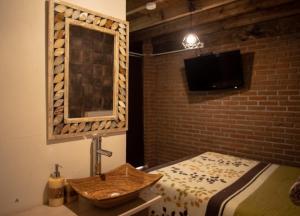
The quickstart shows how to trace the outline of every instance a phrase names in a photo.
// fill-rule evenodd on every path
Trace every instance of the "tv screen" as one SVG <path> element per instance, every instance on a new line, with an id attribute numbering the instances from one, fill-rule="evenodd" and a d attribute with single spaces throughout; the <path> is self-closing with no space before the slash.
<path id="1" fill-rule="evenodd" d="M 243 87 L 244 83 L 242 65 L 242 58 L 239 50 L 216 54 L 211 54 L 194 58 L 184 60 L 186 73 L 189 89 L 190 91 L 209 90 L 220 89 L 235 88 L 237 89 Z"/>

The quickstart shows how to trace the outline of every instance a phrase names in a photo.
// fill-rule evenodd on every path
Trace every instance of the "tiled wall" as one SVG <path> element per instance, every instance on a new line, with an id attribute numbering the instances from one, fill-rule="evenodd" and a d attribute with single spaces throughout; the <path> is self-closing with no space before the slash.
<path id="1" fill-rule="evenodd" d="M 70 82 L 69 95 L 69 116 L 73 118 L 85 116 L 85 112 L 95 111 L 112 110 L 113 102 L 113 71 L 114 49 L 114 36 L 93 30 L 86 29 L 78 26 L 71 25 L 70 32 L 70 74 L 69 78 Z M 101 94 L 94 94 L 97 92 L 101 92 Z"/>

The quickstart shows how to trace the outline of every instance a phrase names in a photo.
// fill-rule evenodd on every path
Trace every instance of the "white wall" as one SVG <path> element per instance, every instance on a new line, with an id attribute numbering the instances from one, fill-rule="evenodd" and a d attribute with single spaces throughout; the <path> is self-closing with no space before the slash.
<path id="1" fill-rule="evenodd" d="M 0 0 L 0 70 L 1 74 L 0 83 L 0 96 L 1 100 L 0 111 L 0 192 L 0 215 L 17 211 L 37 205 L 42 204 L 44 192 L 48 177 L 55 163 L 59 163 L 64 167 L 61 172 L 64 177 L 71 178 L 84 177 L 90 175 L 90 139 L 82 139 L 65 140 L 54 144 L 47 143 L 46 134 L 46 49 L 47 40 L 46 35 L 46 0 Z M 125 20 L 126 6 L 126 0 L 65 0 L 84 7 Z M 103 159 L 104 172 L 125 162 L 126 134 L 109 137 L 104 139 L 104 148 L 113 151 L 113 157 Z M 19 198 L 19 202 L 14 201 Z"/>

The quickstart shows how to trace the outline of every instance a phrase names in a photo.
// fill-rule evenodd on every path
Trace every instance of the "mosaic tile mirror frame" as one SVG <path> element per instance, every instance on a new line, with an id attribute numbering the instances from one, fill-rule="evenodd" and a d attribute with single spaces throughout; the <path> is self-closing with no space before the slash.
<path id="1" fill-rule="evenodd" d="M 127 21 L 122 20 L 105 15 L 65 2 L 57 0 L 50 0 L 49 6 L 48 47 L 48 139 L 56 139 L 96 134 L 105 134 L 126 131 L 128 123 L 128 59 L 129 25 Z"/>

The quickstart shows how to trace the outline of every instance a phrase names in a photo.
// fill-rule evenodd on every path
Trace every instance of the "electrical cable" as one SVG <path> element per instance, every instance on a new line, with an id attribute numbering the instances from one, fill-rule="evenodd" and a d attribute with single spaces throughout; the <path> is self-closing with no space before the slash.
<path id="1" fill-rule="evenodd" d="M 170 51 L 157 53 L 151 54 L 146 54 L 134 52 L 131 52 L 130 50 L 129 54 L 130 56 L 135 57 L 144 57 L 149 56 L 151 57 L 164 55 L 177 53 L 181 52 L 195 50 L 195 51 L 198 50 L 202 49 L 200 48 L 192 48 L 190 49 L 181 49 Z"/>

